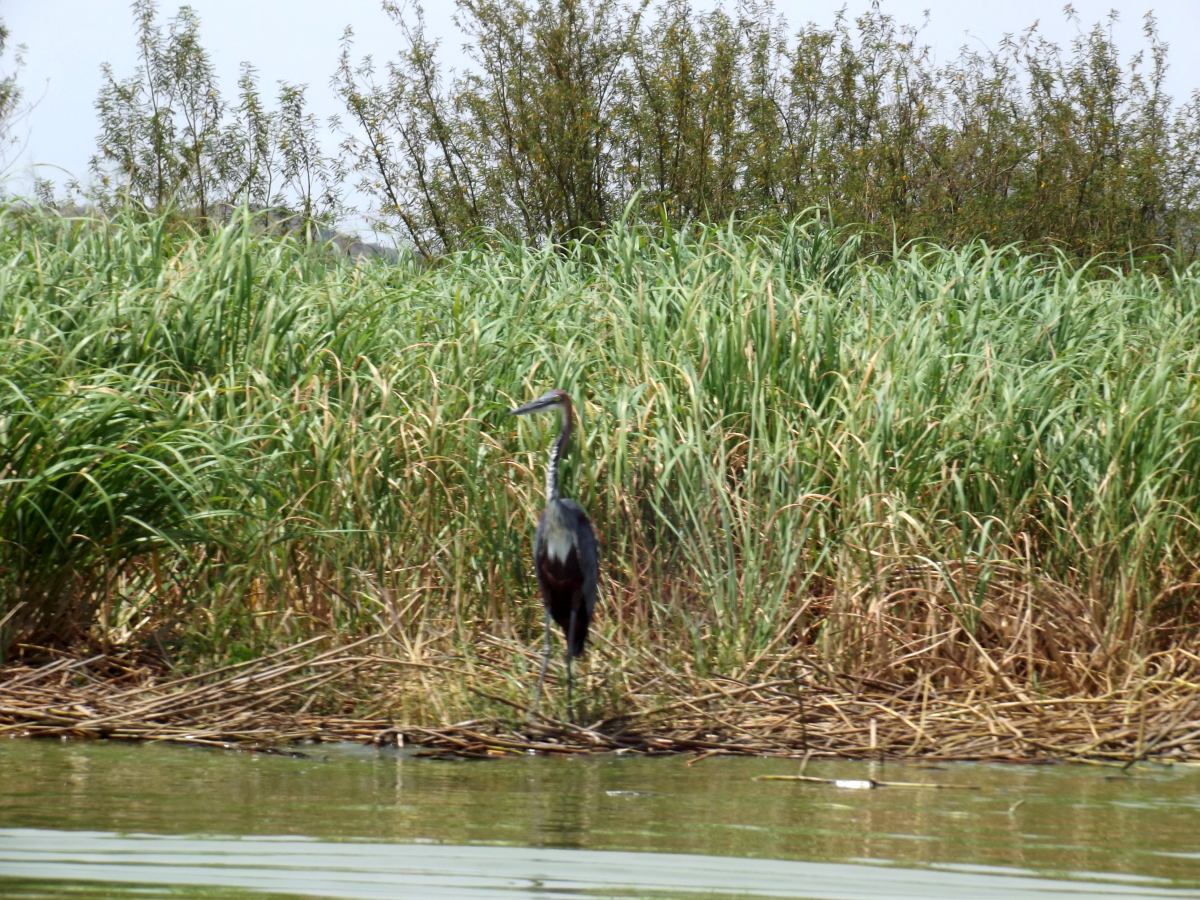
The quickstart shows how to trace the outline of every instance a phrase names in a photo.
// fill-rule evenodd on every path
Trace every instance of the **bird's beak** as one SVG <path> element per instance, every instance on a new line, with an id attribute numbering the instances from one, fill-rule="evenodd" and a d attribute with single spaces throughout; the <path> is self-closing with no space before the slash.
<path id="1" fill-rule="evenodd" d="M 522 415 L 548 408 L 560 402 L 559 396 L 553 392 L 548 392 L 540 397 L 514 409 L 510 410 L 510 415 Z"/>

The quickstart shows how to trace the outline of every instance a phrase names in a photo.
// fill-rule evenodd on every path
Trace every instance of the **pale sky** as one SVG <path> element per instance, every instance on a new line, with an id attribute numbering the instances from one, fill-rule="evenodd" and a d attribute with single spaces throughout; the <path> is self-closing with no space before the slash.
<path id="1" fill-rule="evenodd" d="M 119 79 L 132 75 L 136 62 L 133 20 L 125 0 L 2 0 L 0 15 L 10 29 L 12 42 L 26 44 L 26 65 L 20 77 L 27 98 L 37 105 L 22 127 L 28 143 L 10 174 L 14 190 L 29 189 L 34 171 L 61 184 L 69 175 L 86 180 L 88 159 L 94 151 L 97 123 L 93 105 L 100 87 L 100 63 L 110 61 Z M 225 98 L 234 99 L 240 61 L 248 60 L 258 68 L 263 96 L 273 102 L 277 80 L 309 84 L 310 107 L 321 118 L 340 111 L 328 83 L 336 65 L 342 31 L 347 24 L 354 28 L 358 54 L 371 53 L 378 59 L 390 59 L 401 44 L 399 32 L 374 0 L 190 0 L 201 21 L 201 40 L 212 56 Z M 1043 34 L 1065 46 L 1077 32 L 1117 10 L 1120 18 L 1115 34 L 1123 55 L 1143 47 L 1142 16 L 1152 8 L 1159 22 L 1161 36 L 1170 44 L 1168 88 L 1178 102 L 1200 87 L 1200 0 L 1074 0 L 1081 26 L 1066 22 L 1061 4 L 1021 0 L 976 3 L 957 0 L 884 0 L 881 7 L 902 23 L 920 24 L 925 9 L 931 16 L 921 36 L 941 62 L 954 58 L 965 43 L 977 49 L 995 48 L 1005 34 L 1018 32 L 1038 20 Z M 839 7 L 854 16 L 869 7 L 869 0 L 781 0 L 776 5 L 793 31 L 808 21 L 828 26 Z M 426 17 L 430 32 L 442 39 L 443 58 L 452 64 L 462 63 L 461 42 L 452 23 L 454 0 L 426 2 Z M 181 4 L 172 0 L 160 0 L 160 21 L 165 23 Z M 713 1 L 697 0 L 696 8 L 709 8 Z"/>

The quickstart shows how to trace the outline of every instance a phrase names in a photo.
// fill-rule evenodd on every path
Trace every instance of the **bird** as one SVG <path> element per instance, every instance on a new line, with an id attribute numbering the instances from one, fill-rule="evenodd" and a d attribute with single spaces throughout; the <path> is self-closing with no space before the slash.
<path id="1" fill-rule="evenodd" d="M 545 482 L 546 505 L 539 518 L 533 542 L 534 567 L 544 606 L 545 648 L 532 710 L 536 714 L 552 652 L 551 618 L 563 630 L 566 646 L 566 662 L 568 689 L 568 715 L 574 719 L 571 661 L 584 653 L 597 599 L 599 568 L 598 545 L 592 524 L 585 511 L 576 501 L 559 495 L 558 468 L 565 453 L 573 427 L 574 413 L 571 397 L 564 389 L 553 389 L 538 398 L 511 410 L 512 416 L 557 410 L 560 415 L 560 432 L 550 448 Z"/>

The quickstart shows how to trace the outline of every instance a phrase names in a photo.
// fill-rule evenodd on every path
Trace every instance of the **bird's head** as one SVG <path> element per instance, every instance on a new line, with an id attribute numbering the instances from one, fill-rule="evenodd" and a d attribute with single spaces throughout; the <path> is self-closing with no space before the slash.
<path id="1" fill-rule="evenodd" d="M 523 405 L 510 410 L 511 415 L 523 415 L 546 410 L 559 409 L 569 415 L 571 411 L 572 403 L 570 396 L 565 390 L 556 388 L 537 398 Z"/>

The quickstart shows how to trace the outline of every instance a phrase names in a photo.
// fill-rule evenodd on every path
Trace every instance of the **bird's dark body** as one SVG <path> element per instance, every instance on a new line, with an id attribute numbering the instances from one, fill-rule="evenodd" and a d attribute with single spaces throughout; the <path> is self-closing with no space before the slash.
<path id="1" fill-rule="evenodd" d="M 572 680 L 571 660 L 583 654 L 597 598 L 598 576 L 598 546 L 593 528 L 583 508 L 576 501 L 559 497 L 558 466 L 565 453 L 573 424 L 573 405 L 566 391 L 555 389 L 532 401 L 510 411 L 516 416 L 545 410 L 558 410 L 561 417 L 560 432 L 550 449 L 546 475 L 546 505 L 538 521 L 533 548 L 534 566 L 544 605 L 545 650 L 531 711 L 536 713 L 551 656 L 551 618 L 563 630 L 567 648 L 566 657 L 568 713 L 573 717 Z"/>
<path id="2" fill-rule="evenodd" d="M 583 654 L 596 601 L 598 574 L 598 557 L 596 540 L 591 523 L 583 509 L 574 501 L 555 498 L 540 517 L 534 543 L 535 569 L 545 607 L 564 633 L 570 658 L 577 657 Z M 572 611 L 575 615 L 572 634 Z"/>

